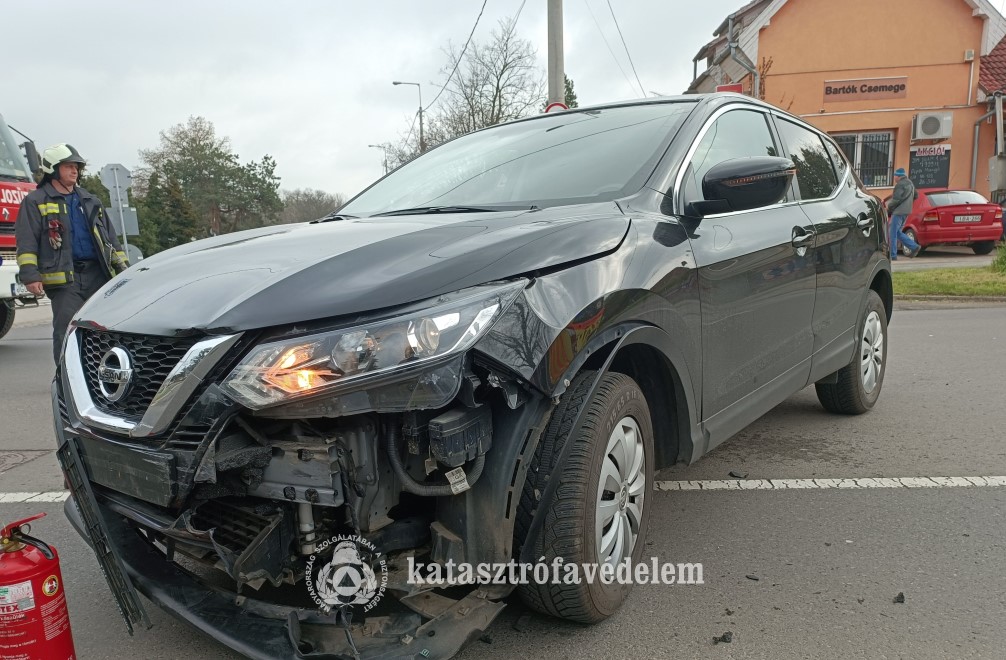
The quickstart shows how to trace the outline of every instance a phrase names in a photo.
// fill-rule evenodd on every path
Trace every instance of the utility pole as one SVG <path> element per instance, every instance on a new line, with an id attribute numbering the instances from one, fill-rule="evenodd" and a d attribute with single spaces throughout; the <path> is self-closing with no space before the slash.
<path id="1" fill-rule="evenodd" d="M 548 104 L 555 103 L 565 103 L 565 88 L 562 17 L 562 0 L 548 0 L 547 10 L 548 36 Z"/>
<path id="2" fill-rule="evenodd" d="M 423 107 L 421 93 L 421 84 L 413 82 L 393 81 L 392 85 L 412 85 L 416 86 L 419 92 L 419 107 L 418 111 L 419 131 L 419 149 L 420 153 L 424 153 L 426 150 L 426 145 L 424 135 L 423 112 Z"/>

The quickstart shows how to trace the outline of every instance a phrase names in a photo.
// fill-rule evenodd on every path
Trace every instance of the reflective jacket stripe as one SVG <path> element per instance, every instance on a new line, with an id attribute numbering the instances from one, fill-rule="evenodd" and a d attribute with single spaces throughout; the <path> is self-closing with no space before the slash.
<path id="1" fill-rule="evenodd" d="M 48 203 L 44 203 L 38 204 L 38 208 L 42 216 L 51 215 L 60 213 L 60 204 L 53 202 Z"/>
<path id="2" fill-rule="evenodd" d="M 62 272 L 58 272 L 46 273 L 40 273 L 41 280 L 44 285 L 58 285 L 67 284 L 68 281 L 73 281 L 72 273 Z"/>
<path id="3" fill-rule="evenodd" d="M 24 253 L 16 256 L 16 261 L 19 267 L 27 265 L 38 265 L 38 258 L 36 254 L 30 253 Z"/>

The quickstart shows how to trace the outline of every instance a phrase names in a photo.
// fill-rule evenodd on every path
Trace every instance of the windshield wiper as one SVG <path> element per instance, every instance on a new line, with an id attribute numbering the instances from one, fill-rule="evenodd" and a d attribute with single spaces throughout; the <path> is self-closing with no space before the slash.
<path id="1" fill-rule="evenodd" d="M 334 212 L 326 215 L 318 219 L 310 221 L 310 224 L 321 223 L 327 222 L 344 220 L 351 219 L 356 219 L 357 216 L 341 214 Z"/>
<path id="2" fill-rule="evenodd" d="M 508 211 L 529 208 L 523 205 L 517 206 L 509 205 L 511 206 L 495 206 L 489 207 L 467 206 L 430 206 L 399 209 L 374 214 L 369 217 L 376 217 L 446 213 L 490 212 Z"/>

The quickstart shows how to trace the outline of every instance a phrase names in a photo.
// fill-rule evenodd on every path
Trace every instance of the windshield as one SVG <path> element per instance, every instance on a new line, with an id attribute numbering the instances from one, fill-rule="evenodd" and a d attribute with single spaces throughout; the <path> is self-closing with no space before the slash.
<path id="1" fill-rule="evenodd" d="M 12 178 L 24 181 L 31 181 L 27 163 L 24 158 L 13 135 L 2 116 L 0 116 L 0 177 L 7 178 Z"/>
<path id="2" fill-rule="evenodd" d="M 973 191 L 945 191 L 947 192 L 930 193 L 926 194 L 932 206 L 964 205 L 969 204 L 987 204 L 988 200 L 978 193 Z"/>
<path id="3" fill-rule="evenodd" d="M 396 210 L 436 206 L 537 206 L 608 201 L 640 190 L 686 115 L 695 107 L 693 101 L 639 105 L 563 113 L 512 123 L 469 134 L 447 143 L 399 168 L 341 208 L 339 212 L 363 217 Z"/>

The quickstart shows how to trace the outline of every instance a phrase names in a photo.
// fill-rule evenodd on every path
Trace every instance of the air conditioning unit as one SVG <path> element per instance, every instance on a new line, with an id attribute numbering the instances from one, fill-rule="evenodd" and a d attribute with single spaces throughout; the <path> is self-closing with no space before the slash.
<path id="1" fill-rule="evenodd" d="M 953 122 L 953 114 L 948 112 L 946 113 L 920 113 L 915 115 L 913 119 L 912 130 L 912 140 L 944 140 L 952 138 Z"/>

